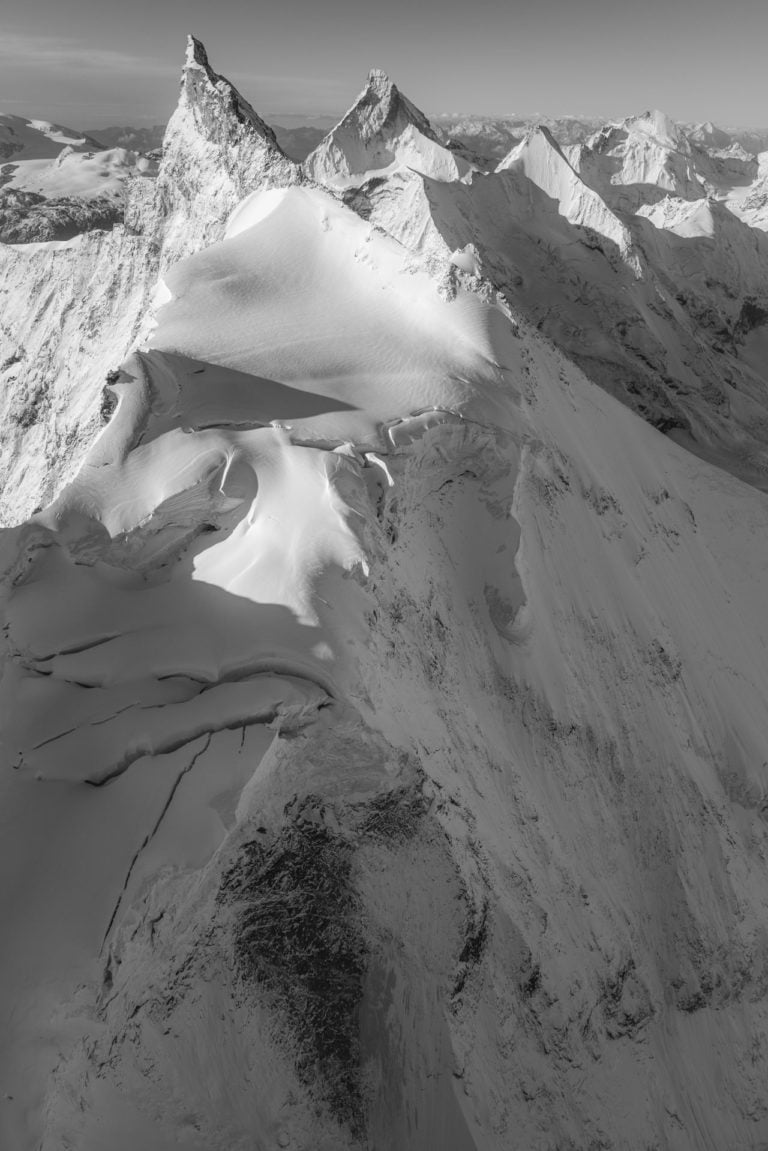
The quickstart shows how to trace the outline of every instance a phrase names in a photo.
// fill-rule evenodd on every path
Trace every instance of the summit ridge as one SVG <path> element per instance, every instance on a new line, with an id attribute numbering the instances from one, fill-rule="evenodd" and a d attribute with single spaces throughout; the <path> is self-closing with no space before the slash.
<path id="1" fill-rule="evenodd" d="M 52 125 L 27 126 L 14 180 L 93 179 L 92 165 L 111 165 L 120 201 L 107 226 L 81 194 L 82 227 L 48 240 L 0 244 L 0 477 L 3 503 L 0 536 L 0 1147 L 20 1151 L 268 1151 L 488 1151 L 612 1147 L 701 1151 L 768 1146 L 768 762 L 768 615 L 768 204 L 766 155 L 652 112 L 611 124 L 492 126 L 492 147 L 441 132 L 376 68 L 352 106 L 302 164 L 288 159 L 268 125 L 191 38 L 161 152 L 116 163 Z M 0 188 L 2 209 L 57 218 L 45 193 Z"/>

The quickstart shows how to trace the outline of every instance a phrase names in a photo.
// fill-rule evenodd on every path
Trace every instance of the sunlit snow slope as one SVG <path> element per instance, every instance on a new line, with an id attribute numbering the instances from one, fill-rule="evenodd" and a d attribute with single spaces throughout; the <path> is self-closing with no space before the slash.
<path id="1" fill-rule="evenodd" d="M 536 128 L 494 165 L 449 144 L 380 71 L 302 167 L 286 159 L 269 128 L 192 39 L 156 179 L 132 174 L 123 223 L 55 244 L 2 246 L 2 519 L 19 525 L 0 532 L 0 1151 L 342 1151 L 738 1151 L 768 1146 L 767 719 L 766 262 L 764 163 L 710 126 L 684 131 L 659 112 L 610 125 L 575 148 Z M 33 163 L 91 143 L 54 126 L 24 121 Z"/>
<path id="2" fill-rule="evenodd" d="M 246 197 L 221 240 L 166 271 L 151 346 L 128 357 L 107 387 L 115 408 L 75 479 L 49 507 L 1 536 L 3 640 L 0 874 L 4 944 L 0 951 L 0 1145 L 20 1151 L 242 1151 L 256 1147 L 446 1151 L 615 1147 L 719 1151 L 767 1142 L 768 965 L 765 791 L 768 506 L 765 494 L 686 452 L 597 387 L 495 292 L 467 254 L 441 271 L 319 188 L 291 187 Z"/>
<path id="3" fill-rule="evenodd" d="M 102 391 L 107 378 L 130 350 L 143 342 L 151 323 L 149 312 L 159 274 L 185 256 L 220 238 L 232 209 L 253 189 L 295 183 L 299 170 L 280 150 L 271 131 L 229 83 L 212 71 L 202 44 L 190 37 L 177 108 L 167 128 L 162 159 L 156 174 L 137 163 L 120 166 L 120 157 L 133 156 L 119 148 L 93 155 L 86 151 L 70 154 L 59 129 L 53 141 L 37 130 L 33 140 L 59 152 L 46 152 L 45 170 L 52 179 L 91 172 L 100 181 L 104 157 L 113 158 L 124 190 L 119 199 L 77 196 L 51 201 L 34 192 L 0 190 L 0 227 L 5 210 L 23 229 L 18 239 L 38 242 L 0 245 L 0 524 L 17 524 L 41 504 L 49 501 L 73 475 L 101 426 Z M 99 205 L 108 201 L 108 211 L 102 215 Z M 11 206 L 20 198 L 26 206 Z"/>

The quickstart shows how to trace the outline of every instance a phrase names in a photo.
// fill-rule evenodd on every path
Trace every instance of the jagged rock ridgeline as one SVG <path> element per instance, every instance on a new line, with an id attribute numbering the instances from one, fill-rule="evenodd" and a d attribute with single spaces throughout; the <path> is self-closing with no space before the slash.
<path id="1" fill-rule="evenodd" d="M 271 129 L 227 80 L 213 72 L 202 44 L 190 36 L 181 83 L 179 103 L 167 127 L 163 148 L 163 160 L 151 200 L 130 206 L 125 223 L 144 231 L 154 232 L 163 250 L 159 269 L 220 237 L 233 208 L 245 195 L 259 187 L 285 186 L 300 179 L 300 170 L 282 152 Z"/>
<path id="2" fill-rule="evenodd" d="M 10 518 L 22 519 L 33 497 L 45 506 L 0 536 L 0 911 L 7 941 L 0 950 L 0 1144 L 16 1151 L 232 1151 L 286 1146 L 306 1151 L 585 1151 L 599 1147 L 711 1151 L 768 1143 L 768 971 L 764 732 L 768 724 L 764 574 L 768 562 L 764 424 L 765 238 L 708 186 L 698 159 L 664 119 L 642 117 L 606 146 L 606 189 L 677 173 L 672 153 L 688 156 L 695 179 L 632 203 L 584 178 L 577 154 L 545 129 L 531 131 L 495 166 L 454 150 L 380 72 L 303 168 L 284 157 L 268 127 L 192 41 L 157 175 L 130 180 L 125 222 L 61 244 L 5 248 L 11 349 L 5 360 Z"/>
<path id="3" fill-rule="evenodd" d="M 405 249 L 319 188 L 258 192 L 238 208 L 225 238 L 175 267 L 150 351 L 128 358 L 110 385 L 116 411 L 71 486 L 31 523 L 3 533 L 3 744 L 4 873 L 17 878 L 1 891 L 11 939 L 0 960 L 9 1016 L 0 1063 L 8 1095 L 0 1129 L 12 1146 L 206 1149 L 256 1145 L 415 1151 L 505 1151 L 513 1138 L 527 1146 L 660 1143 L 690 1151 L 762 1135 L 763 1035 L 766 1024 L 762 797 L 764 496 L 695 459 L 611 399 L 469 274 L 447 294 Z"/>
<path id="4" fill-rule="evenodd" d="M 121 223 L 110 223 L 110 231 L 86 229 L 66 242 L 0 246 L 0 287 L 5 302 L 0 327 L 0 415 L 0 478 L 3 493 L 0 522 L 17 522 L 51 498 L 75 472 L 100 427 L 101 396 L 107 375 L 151 328 L 151 303 L 159 277 L 171 264 L 220 237 L 236 204 L 255 187 L 289 183 L 300 178 L 297 168 L 281 153 L 272 133 L 228 82 L 211 71 L 201 45 L 190 37 L 178 108 L 167 128 L 161 163 L 154 179 L 141 174 L 127 183 Z M 86 202 L 81 208 L 92 224 L 100 205 Z M 47 205 L 48 214 L 61 206 Z"/>
<path id="5" fill-rule="evenodd" d="M 450 278 L 457 259 L 506 293 L 510 305 L 539 325 L 597 382 L 659 427 L 753 483 L 763 484 L 765 461 L 759 434 L 765 391 L 760 328 L 745 329 L 743 318 L 766 310 L 763 176 L 757 160 L 713 131 L 682 129 L 660 113 L 649 113 L 606 128 L 583 144 L 559 146 L 545 128 L 531 132 L 497 164 L 498 176 L 442 135 L 381 71 L 374 71 L 354 105 L 301 166 L 285 157 L 271 129 L 231 85 L 213 72 L 202 45 L 191 37 L 176 111 L 169 124 L 158 173 L 136 173 L 124 183 L 124 203 L 30 201 L 38 193 L 8 192 L 24 201 L 12 209 L 16 239 L 29 239 L 42 219 L 68 236 L 76 229 L 95 227 L 94 236 L 75 235 L 69 252 L 3 247 L 4 282 L 21 307 L 10 305 L 0 354 L 5 383 L 3 520 L 16 520 L 61 488 L 97 430 L 104 361 L 114 366 L 145 331 L 156 280 L 177 260 L 219 238 L 235 204 L 253 189 L 319 181 L 433 265 L 436 276 Z M 664 221 L 681 219 L 685 203 L 710 199 L 722 205 L 715 227 L 683 244 Z M 112 287 L 107 306 L 82 288 L 103 254 Z M 29 307 L 29 287 L 43 277 L 56 284 L 61 304 Z M 74 364 L 78 363 L 78 399 L 73 402 Z M 49 148 L 57 143 L 37 132 Z"/>
<path id="6" fill-rule="evenodd" d="M 366 85 L 351 108 L 305 162 L 306 171 L 320 183 L 341 187 L 367 179 L 367 174 L 408 167 L 447 181 L 462 179 L 471 169 L 470 164 L 458 154 L 447 147 L 447 143 L 431 125 L 425 115 L 409 101 L 383 71 L 374 68 L 370 74 Z"/>

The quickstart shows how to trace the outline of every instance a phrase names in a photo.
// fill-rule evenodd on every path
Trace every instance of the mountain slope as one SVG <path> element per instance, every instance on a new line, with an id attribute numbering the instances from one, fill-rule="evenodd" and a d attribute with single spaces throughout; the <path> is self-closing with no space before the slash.
<path id="1" fill-rule="evenodd" d="M 431 263 L 434 275 L 443 277 L 448 291 L 456 266 L 469 270 L 503 292 L 511 308 L 537 325 L 596 382 L 686 446 L 757 486 L 765 486 L 765 363 L 760 351 L 768 305 L 765 233 L 748 225 L 725 205 L 701 196 L 691 201 L 665 194 L 661 188 L 635 211 L 613 206 L 583 178 L 546 131 L 537 128 L 491 173 L 474 173 L 469 181 L 444 181 L 413 172 L 393 171 L 345 193 L 345 201 Z M 672 234 L 673 220 L 697 216 L 703 225 L 679 239 Z"/>
<path id="2" fill-rule="evenodd" d="M 177 110 L 168 126 L 163 155 L 156 177 L 130 180 L 121 225 L 108 218 L 109 232 L 91 231 L 73 236 L 68 243 L 0 245 L 0 281 L 6 302 L 0 328 L 0 478 L 3 492 L 0 523 L 17 522 L 54 494 L 75 471 L 100 426 L 101 394 L 107 375 L 152 326 L 148 311 L 160 273 L 179 259 L 222 236 L 228 216 L 243 196 L 257 187 L 288 183 L 300 179 L 299 170 L 280 152 L 272 133 L 227 81 L 212 72 L 201 44 L 190 38 Z"/>
<path id="3" fill-rule="evenodd" d="M 305 161 L 306 170 L 317 181 L 341 187 L 363 182 L 370 173 L 405 166 L 442 179 L 460 179 L 471 170 L 471 165 L 459 155 L 450 151 L 438 136 L 425 116 L 401 93 L 384 72 L 374 69 L 369 75 L 367 83 L 352 107 Z"/>
<path id="4" fill-rule="evenodd" d="M 667 193 L 686 199 L 702 198 L 705 192 L 696 164 L 694 147 L 680 126 L 660 111 L 652 111 L 603 128 L 578 149 L 577 171 L 613 206 L 633 211 L 643 204 L 655 202 Z"/>
<path id="5" fill-rule="evenodd" d="M 177 267 L 149 351 L 126 361 L 111 388 L 118 406 L 73 485 L 29 524 L 3 533 L 5 652 L 3 801 L 6 947 L 1 987 L 14 1012 L 5 1036 L 3 1135 L 14 1147 L 225 1149 L 259 1145 L 423 1151 L 502 1151 L 511 1144 L 666 1146 L 682 1150 L 755 1144 L 768 1134 L 763 1108 L 766 965 L 762 735 L 766 722 L 763 605 L 767 515 L 765 496 L 686 453 L 586 380 L 552 345 L 460 274 L 452 300 L 410 254 L 321 190 L 263 191 L 237 211 L 226 239 Z"/>
<path id="6" fill-rule="evenodd" d="M 19 520 L 47 493 L 46 506 L 0 534 L 0 909 L 6 942 L 0 950 L 0 1145 L 18 1151 L 240 1151 L 277 1146 L 316 1151 L 508 1151 L 509 1147 L 705 1151 L 767 1143 L 768 975 L 764 732 L 768 723 L 764 383 L 765 237 L 711 197 L 666 194 L 667 154 L 689 155 L 665 120 L 642 129 L 650 141 L 637 212 L 602 195 L 546 130 L 531 133 L 495 172 L 459 168 L 420 114 L 380 74 L 304 170 L 281 154 L 268 128 L 192 40 L 157 179 L 134 182 L 124 225 L 53 246 L 4 249 L 13 352 L 3 363 L 13 448 L 5 456 L 8 505 Z"/>

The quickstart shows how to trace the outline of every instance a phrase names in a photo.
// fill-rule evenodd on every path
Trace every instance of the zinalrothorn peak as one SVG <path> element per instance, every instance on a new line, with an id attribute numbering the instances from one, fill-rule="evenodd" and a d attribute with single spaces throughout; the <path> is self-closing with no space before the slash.
<path id="1" fill-rule="evenodd" d="M 216 119 L 220 119 L 222 127 L 234 121 L 248 125 L 282 154 L 272 128 L 262 120 L 233 84 L 212 70 L 206 50 L 201 41 L 189 34 L 185 62 L 180 82 L 182 97 L 199 116 L 206 131 L 211 135 L 215 130 Z"/>

